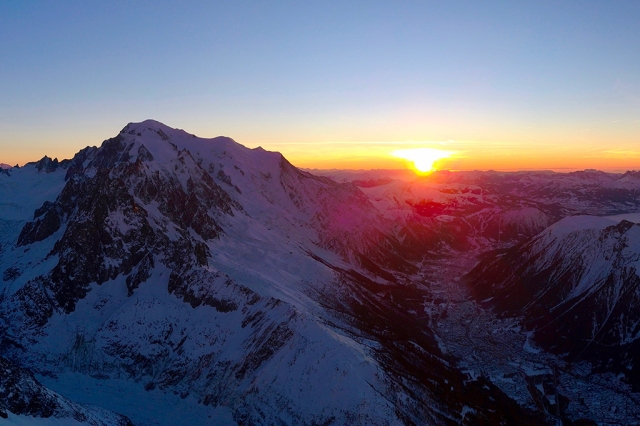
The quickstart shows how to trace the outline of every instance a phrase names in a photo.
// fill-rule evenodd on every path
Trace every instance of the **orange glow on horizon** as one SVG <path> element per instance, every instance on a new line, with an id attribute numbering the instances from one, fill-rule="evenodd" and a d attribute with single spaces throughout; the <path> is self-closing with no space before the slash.
<path id="1" fill-rule="evenodd" d="M 613 147 L 597 143 L 579 145 L 572 143 L 541 142 L 534 145 L 505 141 L 451 141 L 442 142 L 432 141 L 364 142 L 280 144 L 269 148 L 281 151 L 294 165 L 312 169 L 347 169 L 358 170 L 408 168 L 419 174 L 429 173 L 434 169 L 445 169 L 454 171 L 473 170 L 495 170 L 499 171 L 538 170 L 570 171 L 589 169 L 617 172 L 640 169 L 640 152 L 637 148 L 637 142 L 632 143 L 622 142 Z M 435 156 L 425 155 L 425 159 L 418 159 L 420 152 Z"/>
<path id="2" fill-rule="evenodd" d="M 464 170 L 492 170 L 505 171 L 528 170 L 547 170 L 566 171 L 590 169 L 620 172 L 628 170 L 640 170 L 640 152 L 636 133 L 632 139 L 622 136 L 603 142 L 599 135 L 584 139 L 568 136 L 556 139 L 549 134 L 536 135 L 528 140 L 516 137 L 510 138 L 446 139 L 412 134 L 386 140 L 361 140 L 323 141 L 323 135 L 317 136 L 313 135 L 300 141 L 289 139 L 277 141 L 261 139 L 254 135 L 237 138 L 238 142 L 250 148 L 259 145 L 268 150 L 281 152 L 290 162 L 299 167 L 311 169 L 345 169 L 358 170 L 407 168 L 419 173 L 428 173 L 431 169 Z M 71 158 L 83 147 L 89 145 L 100 146 L 100 137 L 88 136 L 78 129 L 77 133 L 62 131 L 37 138 L 24 144 L 14 143 L 14 149 L 1 151 L 0 162 L 12 165 L 37 161 L 45 155 L 62 160 Z M 450 155 L 438 155 L 433 165 L 429 165 L 429 157 L 424 162 L 416 161 L 415 152 L 446 153 Z M 195 134 L 205 137 L 218 136 L 212 129 L 209 134 L 203 130 Z M 109 135 L 110 130 L 99 128 L 97 133 Z M 394 155 L 397 151 L 408 155 Z"/>

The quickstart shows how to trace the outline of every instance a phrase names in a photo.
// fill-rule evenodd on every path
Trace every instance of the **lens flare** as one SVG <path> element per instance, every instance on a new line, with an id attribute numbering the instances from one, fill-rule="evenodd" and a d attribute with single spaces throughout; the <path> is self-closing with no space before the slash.
<path id="1" fill-rule="evenodd" d="M 415 148 L 409 149 L 398 150 L 391 153 L 393 156 L 413 162 L 413 165 L 416 170 L 423 173 L 429 172 L 434 169 L 434 163 L 442 159 L 449 157 L 454 154 L 454 152 L 441 150 L 430 148 Z"/>

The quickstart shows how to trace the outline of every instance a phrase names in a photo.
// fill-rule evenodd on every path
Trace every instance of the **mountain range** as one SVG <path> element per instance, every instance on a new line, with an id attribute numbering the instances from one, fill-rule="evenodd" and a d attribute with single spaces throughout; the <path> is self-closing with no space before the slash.
<path id="1" fill-rule="evenodd" d="M 0 358 L 10 380 L 1 386 L 0 413 L 17 422 L 25 416 L 99 424 L 344 424 L 546 424 L 600 421 L 610 415 L 594 405 L 585 409 L 569 389 L 536 383 L 554 378 L 525 366 L 543 362 L 561 383 L 571 372 L 565 362 L 587 362 L 596 370 L 587 385 L 607 380 L 608 396 L 628 404 L 613 414 L 626 423 L 640 414 L 630 403 L 637 401 L 636 338 L 637 334 L 635 248 L 640 242 L 633 222 L 579 216 L 628 214 L 640 210 L 640 174 L 589 171 L 570 173 L 438 172 L 411 180 L 403 173 L 380 171 L 367 175 L 345 171 L 311 172 L 296 168 L 279 153 L 245 147 L 226 137 L 204 139 L 152 120 L 129 124 L 99 147 L 86 147 L 69 160 L 44 159 L 0 172 Z M 463 330 L 481 366 L 502 346 L 481 341 L 457 315 L 477 308 L 489 324 L 526 341 L 508 356 L 526 358 L 513 378 L 473 372 L 455 330 Z M 16 392 L 26 401 L 53 401 L 36 410 L 15 403 Z M 591 333 L 582 325 L 592 319 Z"/>

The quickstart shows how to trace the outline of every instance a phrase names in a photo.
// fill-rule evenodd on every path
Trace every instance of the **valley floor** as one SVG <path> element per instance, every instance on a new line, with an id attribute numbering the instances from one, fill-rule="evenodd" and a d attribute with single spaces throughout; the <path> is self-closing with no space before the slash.
<path id="1" fill-rule="evenodd" d="M 528 333 L 521 328 L 517 319 L 497 317 L 494 313 L 471 300 L 461 279 L 476 263 L 475 255 L 463 255 L 454 259 L 446 258 L 422 264 L 422 274 L 428 282 L 434 299 L 425 301 L 425 310 L 430 324 L 437 336 L 442 350 L 458 359 L 460 368 L 473 380 L 482 377 L 487 378 L 523 406 L 545 412 L 550 416 L 572 420 L 589 419 L 601 425 L 640 425 L 640 394 L 631 392 L 630 387 L 613 374 L 595 374 L 588 363 L 571 364 L 534 346 L 528 337 Z M 560 399 L 560 407 L 555 403 Z"/>

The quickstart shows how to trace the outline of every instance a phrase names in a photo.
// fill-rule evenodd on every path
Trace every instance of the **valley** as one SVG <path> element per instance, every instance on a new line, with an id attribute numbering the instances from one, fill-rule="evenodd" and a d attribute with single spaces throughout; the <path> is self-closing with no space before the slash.
<path id="1" fill-rule="evenodd" d="M 535 346 L 530 333 L 523 329 L 521 320 L 517 318 L 500 318 L 494 313 L 474 300 L 464 283 L 464 275 L 470 272 L 477 262 L 473 255 L 465 259 L 446 259 L 423 266 L 423 272 L 429 283 L 430 292 L 435 298 L 424 304 L 433 329 L 444 352 L 455 357 L 461 370 L 472 380 L 489 380 L 521 405 L 535 411 L 541 411 L 560 421 L 576 421 L 580 419 L 589 419 L 600 424 L 620 424 L 631 425 L 640 423 L 640 394 L 633 392 L 630 386 L 614 374 L 597 372 L 586 362 L 570 363 Z"/>

